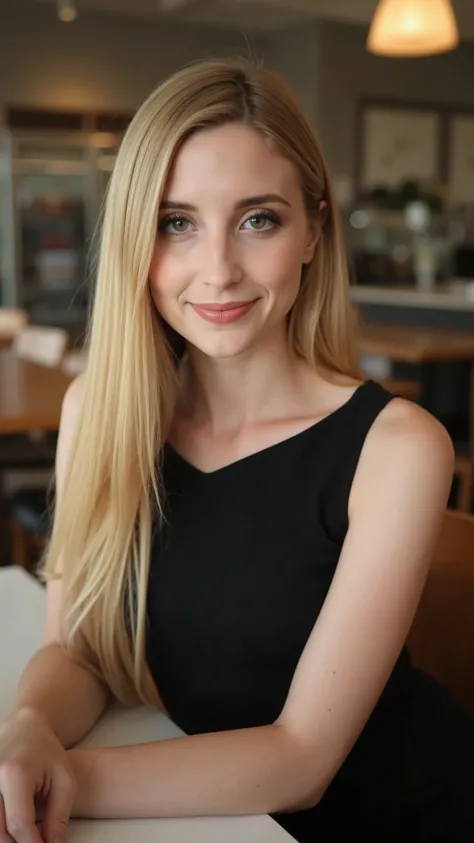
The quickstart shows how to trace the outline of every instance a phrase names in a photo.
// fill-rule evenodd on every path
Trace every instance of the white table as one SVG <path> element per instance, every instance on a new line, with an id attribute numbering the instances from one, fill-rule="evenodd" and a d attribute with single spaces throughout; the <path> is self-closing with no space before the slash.
<path id="1" fill-rule="evenodd" d="M 268 816 L 252 817 L 204 818 L 142 820 L 73 821 L 71 825 L 70 843 L 171 843 L 278 843 L 290 843 L 294 840 Z M 15 568 L 0 569 L 0 723 L 8 715 L 17 683 L 28 660 L 41 645 L 45 608 L 44 592 L 37 582 L 22 570 Z M 156 710 L 143 707 L 129 710 L 114 708 L 101 720 L 84 744 L 106 746 L 127 744 L 165 739 L 182 734 L 178 728 Z"/>

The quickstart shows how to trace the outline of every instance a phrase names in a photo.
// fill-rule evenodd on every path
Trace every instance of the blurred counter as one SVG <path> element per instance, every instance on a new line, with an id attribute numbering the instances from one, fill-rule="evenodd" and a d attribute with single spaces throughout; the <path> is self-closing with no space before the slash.
<path id="1" fill-rule="evenodd" d="M 470 311 L 474 313 L 474 282 L 454 282 L 450 284 L 436 286 L 433 290 L 424 291 L 413 287 L 409 288 L 353 285 L 351 289 L 351 298 L 355 305 L 377 305 L 455 311 Z"/>

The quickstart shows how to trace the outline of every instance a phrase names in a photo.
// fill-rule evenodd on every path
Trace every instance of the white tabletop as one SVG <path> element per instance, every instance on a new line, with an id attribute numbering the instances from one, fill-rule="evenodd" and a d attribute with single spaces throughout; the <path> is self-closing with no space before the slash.
<path id="1" fill-rule="evenodd" d="M 141 843 L 234 843 L 290 843 L 294 840 L 268 816 L 252 817 L 204 818 L 142 820 L 72 821 L 70 837 L 71 843 Z M 45 608 L 44 592 L 37 582 L 22 570 L 15 568 L 0 569 L 0 723 L 8 715 L 17 683 L 28 660 L 41 645 Z M 182 734 L 176 726 L 154 709 L 142 708 L 127 710 L 115 708 L 102 719 L 83 744 L 99 746 L 120 745 L 165 739 Z"/>

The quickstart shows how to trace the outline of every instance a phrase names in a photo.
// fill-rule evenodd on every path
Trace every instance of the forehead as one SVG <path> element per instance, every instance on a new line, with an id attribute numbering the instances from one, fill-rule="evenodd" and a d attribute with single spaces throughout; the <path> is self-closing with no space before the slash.
<path id="1" fill-rule="evenodd" d="M 227 124 L 216 128 L 198 131 L 186 140 L 176 157 L 170 172 L 165 191 L 166 197 L 181 200 L 203 198 L 211 192 L 234 193 L 239 196 L 281 191 L 286 193 L 300 190 L 298 171 L 292 162 L 270 147 L 261 134 L 252 128 L 241 124 Z"/>

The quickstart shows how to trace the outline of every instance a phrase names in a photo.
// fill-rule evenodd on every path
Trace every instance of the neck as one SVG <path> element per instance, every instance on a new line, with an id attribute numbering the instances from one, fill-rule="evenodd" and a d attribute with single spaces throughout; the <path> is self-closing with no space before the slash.
<path id="1" fill-rule="evenodd" d="M 187 367 L 184 376 L 184 389 L 183 412 L 197 423 L 208 426 L 213 433 L 230 433 L 238 431 L 242 426 L 281 416 L 301 395 L 301 380 L 308 377 L 308 368 L 305 362 L 295 356 L 289 349 L 285 331 L 266 338 L 265 343 L 238 356 L 227 359 L 213 359 L 194 348 L 189 350 Z"/>

